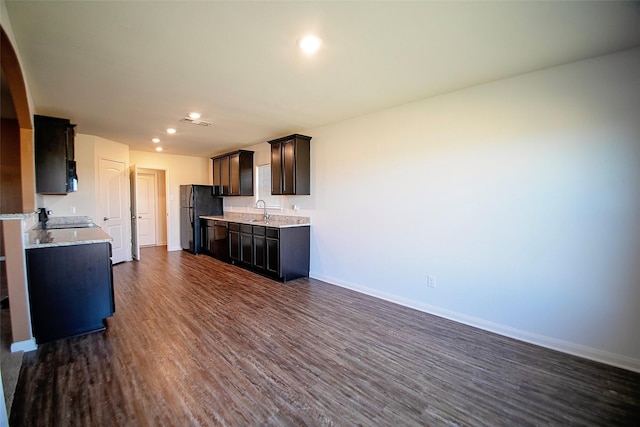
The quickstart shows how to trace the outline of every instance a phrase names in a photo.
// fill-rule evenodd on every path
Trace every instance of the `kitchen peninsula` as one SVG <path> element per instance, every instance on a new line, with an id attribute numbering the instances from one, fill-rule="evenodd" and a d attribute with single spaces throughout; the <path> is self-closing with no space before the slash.
<path id="1" fill-rule="evenodd" d="M 75 335 L 104 330 L 104 319 L 113 315 L 115 310 L 111 256 L 111 237 L 98 226 L 83 228 L 47 229 L 35 228 L 28 231 L 28 240 L 25 244 L 29 295 L 33 333 L 37 344 Z"/>
<path id="2" fill-rule="evenodd" d="M 204 252 L 222 261 L 236 265 L 277 280 L 285 282 L 309 275 L 310 255 L 310 221 L 308 217 L 273 215 L 267 221 L 262 215 L 254 214 L 228 213 L 222 216 L 201 216 L 202 243 Z"/>

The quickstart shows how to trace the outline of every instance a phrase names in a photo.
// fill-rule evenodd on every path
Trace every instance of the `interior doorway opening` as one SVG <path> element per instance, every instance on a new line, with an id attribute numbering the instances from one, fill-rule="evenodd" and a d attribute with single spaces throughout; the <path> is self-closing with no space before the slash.
<path id="1" fill-rule="evenodd" d="M 133 228 L 132 226 L 133 258 L 140 259 L 140 247 L 151 246 L 167 246 L 168 226 L 167 216 L 168 208 L 167 203 L 168 199 L 167 195 L 166 170 L 158 169 L 137 167 L 133 164 L 131 177 L 132 183 L 132 216 Z"/>

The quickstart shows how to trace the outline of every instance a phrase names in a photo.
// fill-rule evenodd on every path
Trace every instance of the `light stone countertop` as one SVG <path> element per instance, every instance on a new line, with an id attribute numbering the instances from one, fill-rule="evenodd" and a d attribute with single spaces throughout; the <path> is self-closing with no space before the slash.
<path id="1" fill-rule="evenodd" d="M 48 229 L 34 228 L 28 231 L 28 240 L 25 244 L 25 249 L 29 249 L 50 247 L 76 245 L 109 242 L 113 241 L 111 236 L 105 232 L 101 227 L 95 226 L 96 227 L 80 228 L 56 229 Z"/>
<path id="2" fill-rule="evenodd" d="M 262 215 L 256 214 L 247 214 L 237 213 L 233 213 L 227 213 L 221 216 L 200 216 L 200 219 L 225 221 L 230 222 L 277 228 L 283 228 L 307 226 L 311 226 L 310 217 L 277 215 L 272 215 L 268 222 L 265 222 Z"/>

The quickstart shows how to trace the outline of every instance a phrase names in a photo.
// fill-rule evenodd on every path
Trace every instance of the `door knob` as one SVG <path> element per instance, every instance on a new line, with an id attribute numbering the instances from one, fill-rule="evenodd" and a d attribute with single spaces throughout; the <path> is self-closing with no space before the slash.
<path id="1" fill-rule="evenodd" d="M 108 221 L 109 219 L 109 218 L 105 216 L 103 219 L 104 221 Z"/>

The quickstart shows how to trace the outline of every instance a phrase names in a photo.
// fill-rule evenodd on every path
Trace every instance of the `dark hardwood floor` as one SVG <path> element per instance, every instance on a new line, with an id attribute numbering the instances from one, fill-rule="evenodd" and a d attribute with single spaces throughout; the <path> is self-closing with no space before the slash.
<path id="1" fill-rule="evenodd" d="M 166 251 L 161 247 L 142 249 L 142 261 L 114 265 L 116 312 L 108 321 L 108 331 L 44 344 L 24 357 L 10 419 L 10 426 L 99 426 L 214 425 L 245 426 L 331 425 L 403 426 L 407 425 L 478 426 L 574 425 L 587 426 L 640 425 L 640 375 L 513 340 L 310 279 L 281 284 L 202 255 Z"/>

